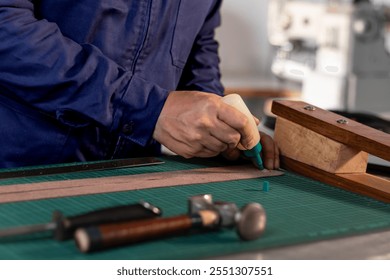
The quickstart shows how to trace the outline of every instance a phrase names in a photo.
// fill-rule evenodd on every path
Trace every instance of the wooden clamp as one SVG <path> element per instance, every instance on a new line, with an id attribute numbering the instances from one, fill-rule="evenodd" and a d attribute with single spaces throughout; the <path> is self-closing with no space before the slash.
<path id="1" fill-rule="evenodd" d="M 390 134 L 377 130 L 341 116 L 300 101 L 279 100 L 273 102 L 272 111 L 277 116 L 274 139 L 280 147 L 282 167 L 286 169 L 314 179 L 386 202 L 390 204 L 390 183 L 389 179 L 366 173 L 368 158 L 368 153 L 390 162 Z"/>

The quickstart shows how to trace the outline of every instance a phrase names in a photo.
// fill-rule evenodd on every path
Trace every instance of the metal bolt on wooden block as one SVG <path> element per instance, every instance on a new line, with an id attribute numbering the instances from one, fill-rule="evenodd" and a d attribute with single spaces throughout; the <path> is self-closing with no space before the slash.
<path id="1" fill-rule="evenodd" d="M 303 108 L 306 110 L 311 111 L 315 111 L 316 109 L 317 108 L 311 105 L 308 105 Z"/>
<path id="2" fill-rule="evenodd" d="M 348 124 L 348 120 L 344 119 L 339 119 L 338 118 L 337 123 L 342 124 Z"/>

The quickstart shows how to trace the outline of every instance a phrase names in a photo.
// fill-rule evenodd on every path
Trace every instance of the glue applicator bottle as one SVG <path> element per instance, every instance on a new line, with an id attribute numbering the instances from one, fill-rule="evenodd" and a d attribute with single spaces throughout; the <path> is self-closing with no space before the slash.
<path id="1" fill-rule="evenodd" d="M 242 145 L 238 145 L 238 149 L 243 150 L 245 156 L 252 158 L 254 158 L 259 169 L 264 169 L 262 160 L 260 154 L 262 147 L 260 143 L 260 135 L 255 121 L 253 116 L 244 102 L 240 95 L 234 93 L 226 95 L 222 98 L 223 102 L 237 109 L 241 112 L 246 115 L 248 119 L 253 130 L 256 131 L 255 136 L 256 137 L 255 146 L 250 147 L 246 150 Z"/>

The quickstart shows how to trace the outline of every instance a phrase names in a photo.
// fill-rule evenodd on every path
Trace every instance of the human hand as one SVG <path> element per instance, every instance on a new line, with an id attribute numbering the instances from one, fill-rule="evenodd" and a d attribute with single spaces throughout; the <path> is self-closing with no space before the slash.
<path id="1" fill-rule="evenodd" d="M 260 140 L 262 147 L 261 158 L 262 156 L 264 167 L 267 169 L 276 169 L 280 168 L 279 151 L 277 144 L 273 141 L 272 137 L 264 133 L 259 131 L 260 135 Z M 231 160 L 236 160 L 242 155 L 242 151 L 237 148 L 229 149 L 221 153 L 226 159 Z M 255 161 L 252 157 L 252 162 L 256 165 Z"/>
<path id="2" fill-rule="evenodd" d="M 157 122 L 153 136 L 156 140 L 173 152 L 186 158 L 197 157 L 213 157 L 225 151 L 234 150 L 239 144 L 245 147 L 252 147 L 256 144 L 254 131 L 245 115 L 233 107 L 224 103 L 221 97 L 213 94 L 195 91 L 174 91 L 169 94 Z"/>

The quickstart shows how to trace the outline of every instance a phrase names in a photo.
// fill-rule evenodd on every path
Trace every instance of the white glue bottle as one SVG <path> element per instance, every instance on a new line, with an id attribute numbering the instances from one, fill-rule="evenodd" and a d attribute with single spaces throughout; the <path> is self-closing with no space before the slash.
<path id="1" fill-rule="evenodd" d="M 239 145 L 238 148 L 243 150 L 245 156 L 252 158 L 254 158 L 259 169 L 264 169 L 262 160 L 260 156 L 260 153 L 262 149 L 262 147 L 260 143 L 260 137 L 256 123 L 251 113 L 246 105 L 242 99 L 240 95 L 233 93 L 235 94 L 229 94 L 225 96 L 222 98 L 223 102 L 237 109 L 241 112 L 246 115 L 250 123 L 250 124 L 257 133 L 255 133 L 255 137 L 257 137 L 255 146 L 251 147 L 249 147 L 246 151 L 245 148 L 241 146 L 243 145 Z"/>

